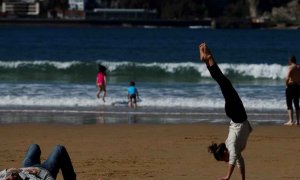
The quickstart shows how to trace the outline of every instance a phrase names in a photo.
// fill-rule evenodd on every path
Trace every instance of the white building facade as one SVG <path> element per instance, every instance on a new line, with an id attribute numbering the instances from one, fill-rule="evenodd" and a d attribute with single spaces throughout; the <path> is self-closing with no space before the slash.
<path id="1" fill-rule="evenodd" d="M 34 0 L 3 0 L 1 10 L 2 13 L 5 13 L 11 15 L 39 15 L 40 13 L 40 4 L 38 1 Z"/>
<path id="2" fill-rule="evenodd" d="M 84 11 L 84 0 L 69 0 L 69 10 L 73 10 Z"/>

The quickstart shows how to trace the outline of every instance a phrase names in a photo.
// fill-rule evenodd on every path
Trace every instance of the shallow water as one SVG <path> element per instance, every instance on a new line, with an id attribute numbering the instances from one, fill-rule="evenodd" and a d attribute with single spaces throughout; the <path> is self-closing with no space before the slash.
<path id="1" fill-rule="evenodd" d="M 230 120 L 225 114 L 223 109 L 214 108 L 206 109 L 184 108 L 186 109 L 170 108 L 165 108 L 141 107 L 135 110 L 124 107 L 112 107 L 90 108 L 78 108 L 62 107 L 58 108 L 54 107 L 34 107 L 30 109 L 27 107 L 9 108 L 4 108 L 0 110 L 0 124 L 15 123 L 53 123 L 76 124 L 180 124 L 203 123 L 209 123 L 228 124 Z M 248 119 L 252 125 L 274 124 L 272 125 L 283 124 L 286 120 L 287 116 L 284 111 L 248 111 Z"/>

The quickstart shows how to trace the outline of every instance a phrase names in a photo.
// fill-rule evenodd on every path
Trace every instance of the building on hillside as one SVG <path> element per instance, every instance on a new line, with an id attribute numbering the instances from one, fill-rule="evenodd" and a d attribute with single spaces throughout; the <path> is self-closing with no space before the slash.
<path id="1" fill-rule="evenodd" d="M 81 20 L 85 19 L 85 5 L 84 7 L 85 1 L 83 0 L 69 0 L 69 9 L 65 12 L 64 17 L 66 19 L 77 19 Z"/>
<path id="2" fill-rule="evenodd" d="M 53 19 L 60 19 L 79 20 L 84 20 L 85 18 L 85 0 L 68 0 L 66 6 L 60 6 L 56 7 L 56 6 L 50 9 L 48 9 L 48 18 Z"/>
<path id="3" fill-rule="evenodd" d="M 69 0 L 69 10 L 74 10 L 83 11 L 85 10 L 84 5 L 85 1 L 84 3 L 84 0 Z"/>
<path id="4" fill-rule="evenodd" d="M 40 14 L 40 1 L 38 0 L 3 0 L 1 6 L 1 13 L 3 16 L 10 17 L 32 17 L 39 16 Z"/>
<path id="5" fill-rule="evenodd" d="M 157 18 L 157 12 L 156 10 L 138 9 L 129 9 L 109 8 L 97 8 L 93 10 L 95 11 L 87 12 L 86 13 L 86 19 L 95 20 L 93 19 L 102 20 L 146 20 L 153 19 Z"/>

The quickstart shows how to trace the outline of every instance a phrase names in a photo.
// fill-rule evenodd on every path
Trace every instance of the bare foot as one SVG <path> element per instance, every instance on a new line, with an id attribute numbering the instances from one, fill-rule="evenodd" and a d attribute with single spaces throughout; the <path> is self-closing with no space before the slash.
<path id="1" fill-rule="evenodd" d="M 199 46 L 200 57 L 200 61 L 204 61 L 204 49 L 205 43 L 201 43 Z"/>
<path id="2" fill-rule="evenodd" d="M 200 60 L 205 62 L 207 66 L 213 66 L 215 63 L 213 56 L 208 47 L 205 43 L 203 43 L 199 45 L 200 59 Z"/>
<path id="3" fill-rule="evenodd" d="M 292 126 L 293 124 L 293 122 L 289 121 L 283 124 L 287 126 Z"/>
<path id="4" fill-rule="evenodd" d="M 200 58 L 200 60 L 206 62 L 213 57 L 212 56 L 212 55 L 209 49 L 205 43 L 201 43 L 199 46 Z"/>

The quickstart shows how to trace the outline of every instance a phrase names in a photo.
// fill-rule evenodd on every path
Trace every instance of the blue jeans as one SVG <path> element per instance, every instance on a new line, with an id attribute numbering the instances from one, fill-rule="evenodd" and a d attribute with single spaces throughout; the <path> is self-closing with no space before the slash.
<path id="1" fill-rule="evenodd" d="M 76 180 L 76 173 L 75 173 L 68 153 L 65 147 L 61 145 L 57 145 L 44 163 L 41 164 L 40 155 L 41 157 L 41 151 L 39 145 L 35 144 L 31 144 L 23 161 L 23 167 L 41 167 L 49 171 L 51 176 L 55 179 L 57 179 L 56 178 L 60 168 L 61 169 L 64 180 Z"/>

